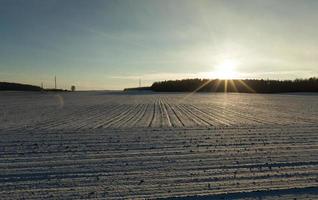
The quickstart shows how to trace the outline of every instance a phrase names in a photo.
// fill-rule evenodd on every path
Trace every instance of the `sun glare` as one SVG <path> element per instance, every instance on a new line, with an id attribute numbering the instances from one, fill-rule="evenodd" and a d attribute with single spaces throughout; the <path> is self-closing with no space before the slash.
<path id="1" fill-rule="evenodd" d="M 225 60 L 218 65 L 217 65 L 215 70 L 212 73 L 215 78 L 224 79 L 231 79 L 238 78 L 238 74 L 236 70 L 236 68 L 238 64 L 238 62 L 234 60 L 228 60 L 230 59 L 226 60 Z"/>

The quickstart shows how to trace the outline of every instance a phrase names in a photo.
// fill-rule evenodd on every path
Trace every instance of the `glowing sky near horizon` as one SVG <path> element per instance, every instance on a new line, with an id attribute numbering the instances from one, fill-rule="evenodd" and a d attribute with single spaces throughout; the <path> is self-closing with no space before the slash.
<path id="1" fill-rule="evenodd" d="M 20 82 L 39 85 L 43 82 L 45 87 L 53 87 L 55 74 L 58 79 L 58 87 L 70 88 L 70 85 L 76 85 L 78 89 L 119 89 L 138 86 L 140 77 L 143 85 L 149 85 L 155 81 L 186 78 L 226 78 L 230 77 L 241 78 L 264 78 L 283 79 L 306 78 L 318 75 L 318 1 L 314 0 L 218 0 L 159 0 L 124 0 L 120 1 L 102 0 L 46 0 L 0 0 L 0 81 Z"/>

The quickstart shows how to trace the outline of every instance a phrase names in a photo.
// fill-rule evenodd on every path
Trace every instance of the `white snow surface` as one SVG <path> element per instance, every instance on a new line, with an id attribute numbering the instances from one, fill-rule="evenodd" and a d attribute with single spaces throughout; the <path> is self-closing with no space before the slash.
<path id="1" fill-rule="evenodd" d="M 278 94 L 168 93 L 83 92 L 46 93 L 32 92 L 0 92 L 0 199 L 154 199 L 158 198 L 217 199 L 318 199 L 318 94 Z"/>

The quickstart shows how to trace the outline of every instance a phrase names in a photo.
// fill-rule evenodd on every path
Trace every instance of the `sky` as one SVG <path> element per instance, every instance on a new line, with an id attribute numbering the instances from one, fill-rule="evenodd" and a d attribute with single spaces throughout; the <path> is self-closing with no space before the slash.
<path id="1" fill-rule="evenodd" d="M 45 0 L 0 0 L 0 81 L 19 82 L 50 87 L 54 87 L 54 76 L 57 76 L 58 87 L 68 89 L 74 84 L 79 90 L 122 89 L 128 87 L 138 87 L 140 78 L 143 86 L 151 85 L 155 81 L 188 78 L 242 78 L 287 79 L 318 77 L 318 0 L 167 0 Z"/>

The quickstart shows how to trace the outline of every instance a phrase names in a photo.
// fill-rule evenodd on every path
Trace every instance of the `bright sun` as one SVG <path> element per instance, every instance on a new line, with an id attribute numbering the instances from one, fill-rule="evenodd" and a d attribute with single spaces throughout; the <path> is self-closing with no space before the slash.
<path id="1" fill-rule="evenodd" d="M 212 73 L 214 77 L 221 79 L 231 79 L 239 77 L 238 76 L 238 72 L 237 74 L 236 68 L 238 64 L 238 62 L 237 61 L 228 59 L 229 60 L 223 60 L 220 64 L 216 66 L 216 68 Z"/>

